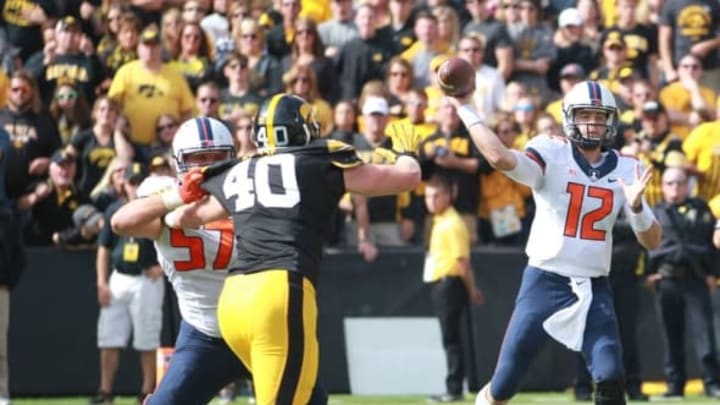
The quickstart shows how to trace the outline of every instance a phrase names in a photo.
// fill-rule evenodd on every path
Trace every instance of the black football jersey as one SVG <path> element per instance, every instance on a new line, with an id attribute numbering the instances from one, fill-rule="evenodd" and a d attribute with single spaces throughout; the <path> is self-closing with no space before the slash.
<path id="1" fill-rule="evenodd" d="M 237 259 L 230 267 L 230 271 L 247 273 L 279 268 L 299 272 L 315 284 L 325 242 L 329 235 L 338 203 L 345 190 L 343 170 L 363 164 L 352 147 L 339 141 L 327 139 L 318 139 L 303 147 L 289 148 L 270 154 L 262 154 L 238 161 L 216 174 L 217 166 L 206 171 L 207 178 L 202 186 L 220 201 L 233 218 L 237 252 Z"/>

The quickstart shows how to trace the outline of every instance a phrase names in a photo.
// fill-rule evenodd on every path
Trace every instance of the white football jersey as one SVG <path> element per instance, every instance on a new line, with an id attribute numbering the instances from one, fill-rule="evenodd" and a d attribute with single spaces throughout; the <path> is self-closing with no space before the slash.
<path id="1" fill-rule="evenodd" d="M 210 336 L 220 337 L 217 316 L 217 303 L 227 272 L 228 265 L 234 261 L 236 255 L 232 222 L 229 218 L 204 225 L 201 229 L 171 229 L 164 227 L 161 235 L 155 242 L 159 262 L 163 268 L 177 295 L 180 312 L 184 320 L 198 330 Z"/>
<path id="2" fill-rule="evenodd" d="M 512 178 L 533 188 L 536 209 L 526 250 L 530 265 L 566 276 L 593 277 L 609 275 L 612 247 L 612 229 L 621 208 L 628 210 L 624 193 L 618 179 L 622 179 L 627 185 L 635 182 L 636 159 L 619 155 L 615 150 L 605 152 L 599 166 L 590 166 L 579 151 L 567 140 L 538 135 L 529 142 L 524 153 L 517 152 L 518 159 L 522 160 L 516 169 L 505 173 Z"/>

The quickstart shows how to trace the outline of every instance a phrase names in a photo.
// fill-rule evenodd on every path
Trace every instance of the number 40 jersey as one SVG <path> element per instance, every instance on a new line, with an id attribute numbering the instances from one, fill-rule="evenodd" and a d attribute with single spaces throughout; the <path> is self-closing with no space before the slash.
<path id="1" fill-rule="evenodd" d="M 590 165 L 577 148 L 569 142 L 561 139 L 539 136 L 529 142 L 524 153 L 516 152 L 519 160 L 518 168 L 504 173 L 515 180 L 531 187 L 536 207 L 526 251 L 529 258 L 529 265 L 567 276 L 593 277 L 609 275 L 612 247 L 612 228 L 621 208 L 629 210 L 619 178 L 627 184 L 635 183 L 636 159 L 619 155 L 614 149 L 603 153 L 603 157 L 598 165 Z"/>
<path id="2" fill-rule="evenodd" d="M 315 285 L 325 242 L 329 235 L 338 203 L 345 190 L 343 170 L 363 164 L 352 147 L 339 141 L 324 139 L 317 139 L 310 142 L 307 146 L 284 148 L 273 154 L 256 155 L 238 162 L 206 180 L 202 186 L 218 199 L 233 219 L 238 253 L 237 259 L 230 267 L 230 272 L 252 273 L 270 269 L 284 269 L 300 273 Z"/>

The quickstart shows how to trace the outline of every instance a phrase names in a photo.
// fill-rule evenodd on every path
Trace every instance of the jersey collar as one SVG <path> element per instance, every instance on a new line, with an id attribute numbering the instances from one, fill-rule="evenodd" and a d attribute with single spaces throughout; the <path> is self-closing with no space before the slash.
<path id="1" fill-rule="evenodd" d="M 589 162 L 585 158 L 579 149 L 573 145 L 571 145 L 574 160 L 583 172 L 592 180 L 597 180 L 607 175 L 617 167 L 618 161 L 617 153 L 609 149 L 605 154 L 603 163 L 597 168 L 591 166 Z"/>

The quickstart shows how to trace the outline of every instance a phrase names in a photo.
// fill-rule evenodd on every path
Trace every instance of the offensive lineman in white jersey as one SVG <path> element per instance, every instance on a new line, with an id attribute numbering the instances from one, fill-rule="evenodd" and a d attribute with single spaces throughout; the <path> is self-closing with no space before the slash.
<path id="1" fill-rule="evenodd" d="M 620 344 L 608 277 L 612 244 L 612 229 L 620 209 L 624 209 L 639 241 L 646 249 L 658 247 L 662 229 L 641 196 L 652 174 L 652 169 L 642 169 L 638 162 L 603 146 L 610 143 L 615 135 L 618 115 L 614 97 L 610 91 L 594 81 L 580 82 L 563 98 L 563 121 L 564 139 L 539 136 L 529 141 L 524 152 L 513 151 L 506 148 L 492 131 L 486 127 L 470 103 L 470 97 L 451 98 L 478 148 L 493 167 L 515 180 L 532 188 L 536 209 L 526 250 L 529 259 L 492 379 L 478 394 L 475 405 L 505 404 L 517 393 L 521 379 L 527 370 L 531 360 L 551 337 L 575 351 L 583 353 L 596 386 L 595 404 L 610 405 L 624 405 L 624 371 L 622 367 Z"/>
<path id="2" fill-rule="evenodd" d="M 165 226 L 162 219 L 168 211 L 163 205 L 156 206 L 139 198 L 132 204 L 125 204 L 111 219 L 113 230 L 121 235 L 142 237 L 155 240 L 159 260 L 176 293 L 182 319 L 174 353 L 167 372 L 154 393 L 144 402 L 149 405 L 195 405 L 208 403 L 221 388 L 239 378 L 251 378 L 250 373 L 222 340 L 217 323 L 217 303 L 227 272 L 227 266 L 236 256 L 233 226 L 230 218 L 214 222 L 197 229 L 172 229 Z M 184 122 L 176 134 L 172 145 L 178 176 L 183 176 L 191 167 L 204 166 L 234 157 L 233 139 L 225 125 L 213 118 L 197 117 Z M 178 186 L 176 178 L 157 176 L 148 178 L 139 186 L 138 195 L 144 197 Z M 327 404 L 327 395 L 323 389 L 314 388 L 309 404 L 317 405 Z"/>

